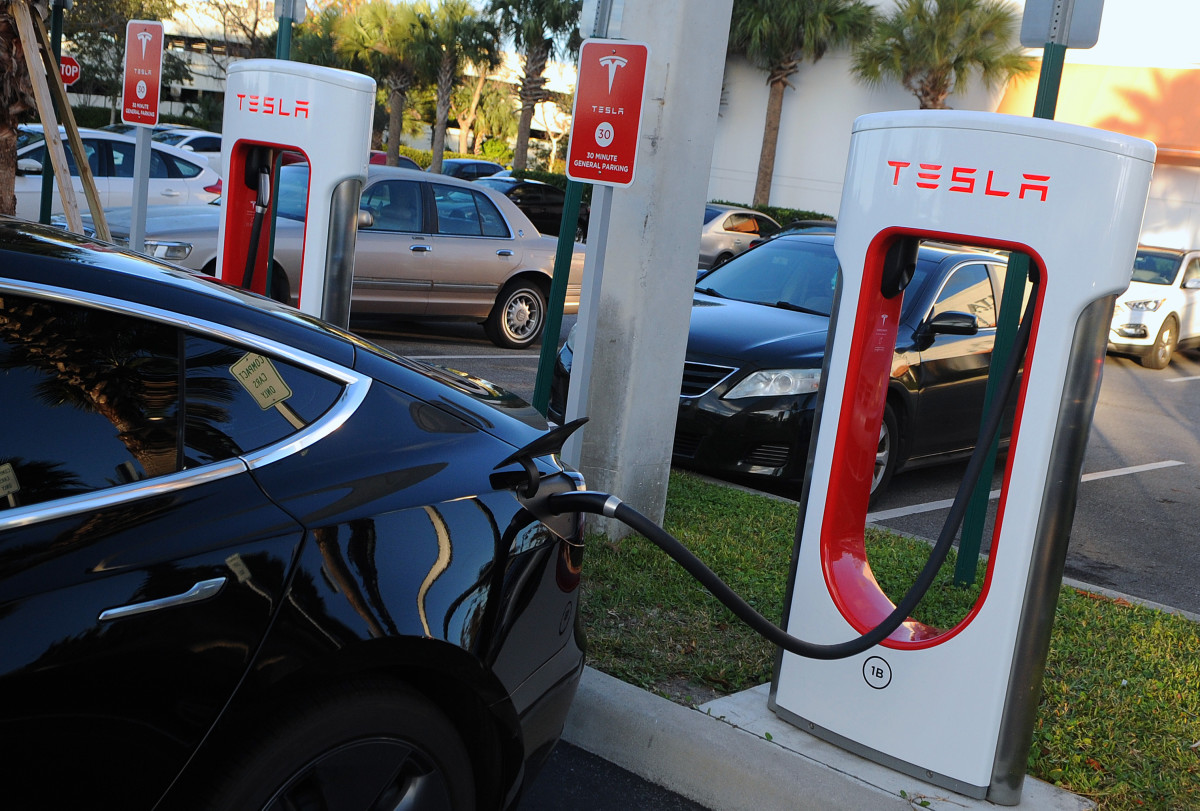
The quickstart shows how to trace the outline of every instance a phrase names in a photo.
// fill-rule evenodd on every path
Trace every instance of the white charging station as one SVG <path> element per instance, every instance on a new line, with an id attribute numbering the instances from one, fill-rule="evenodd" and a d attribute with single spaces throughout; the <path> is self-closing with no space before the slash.
<path id="1" fill-rule="evenodd" d="M 272 189 L 264 206 L 259 199 L 259 183 L 271 183 L 284 153 L 300 154 L 309 166 L 306 215 L 298 307 L 303 311 L 344 326 L 348 322 L 359 202 L 367 170 L 376 84 L 370 77 L 346 71 L 282 60 L 256 59 L 233 63 L 228 72 L 223 119 L 221 166 L 225 180 L 217 262 L 220 279 L 266 294 L 268 290 L 270 217 L 274 209 L 276 189 Z M 255 234 L 256 217 L 263 232 Z"/>
<path id="2" fill-rule="evenodd" d="M 786 621 L 789 634 L 820 644 L 847 641 L 876 626 L 894 607 L 875 582 L 863 545 L 864 525 L 903 292 L 889 299 L 880 291 L 884 255 L 897 238 L 911 236 L 1024 252 L 1031 257 L 1035 310 L 983 592 L 971 613 L 954 628 L 936 629 L 911 620 L 872 650 L 843 660 L 819 661 L 783 653 L 772 686 L 770 706 L 783 719 L 854 752 L 964 795 L 1013 806 L 1019 802 L 1086 441 L 1095 405 L 1114 297 L 1128 286 L 1155 157 L 1155 145 L 1141 139 L 1038 119 L 959 111 L 910 111 L 863 116 L 854 125 L 835 246 L 841 269 L 840 295 L 833 322 L 814 451 L 798 535 Z"/>

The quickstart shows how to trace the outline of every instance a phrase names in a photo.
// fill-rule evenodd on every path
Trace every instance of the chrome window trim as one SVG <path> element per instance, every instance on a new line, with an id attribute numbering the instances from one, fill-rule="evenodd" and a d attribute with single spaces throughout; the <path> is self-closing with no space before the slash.
<path id="1" fill-rule="evenodd" d="M 84 305 L 119 314 L 144 318 L 191 331 L 200 331 L 243 347 L 257 349 L 333 379 L 343 385 L 341 395 L 325 413 L 314 422 L 276 442 L 232 458 L 150 479 L 0 512 L 0 531 L 82 512 L 111 506 L 138 498 L 170 492 L 264 467 L 311 446 L 340 428 L 365 400 L 373 381 L 370 377 L 324 359 L 260 336 L 203 319 L 192 319 L 170 311 L 91 293 L 65 289 L 38 283 L 6 279 L 0 281 L 0 291 L 31 296 L 73 305 Z"/>

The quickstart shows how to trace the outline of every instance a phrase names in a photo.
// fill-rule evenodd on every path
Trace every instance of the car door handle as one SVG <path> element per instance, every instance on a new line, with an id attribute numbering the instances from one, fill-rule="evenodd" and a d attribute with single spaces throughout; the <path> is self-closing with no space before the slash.
<path id="1" fill-rule="evenodd" d="M 430 245 L 422 244 L 418 244 L 410 246 L 410 252 L 423 252 L 425 253 L 432 252 L 432 248 Z"/>
<path id="2" fill-rule="evenodd" d="M 513 250 L 509 249 L 500 249 L 496 251 L 497 255 L 501 257 L 510 257 L 514 255 Z"/>
<path id="3" fill-rule="evenodd" d="M 195 583 L 190 589 L 182 593 L 148 601 L 133 603 L 104 610 L 99 615 L 99 621 L 110 621 L 177 606 L 203 601 L 215 596 L 222 588 L 227 579 L 223 576 Z"/>
<path id="4" fill-rule="evenodd" d="M 177 191 L 173 189 L 166 189 L 161 192 L 161 196 L 166 197 L 177 197 L 181 196 L 181 192 Z"/>

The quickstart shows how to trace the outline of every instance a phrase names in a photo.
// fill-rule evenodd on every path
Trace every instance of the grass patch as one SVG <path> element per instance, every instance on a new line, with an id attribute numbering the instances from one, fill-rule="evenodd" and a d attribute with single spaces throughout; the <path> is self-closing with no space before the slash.
<path id="1" fill-rule="evenodd" d="M 1064 588 L 1060 597 L 1028 769 L 1030 774 L 1095 800 L 1103 811 L 1200 809 L 1200 735 L 1200 627 L 1186 619 Z M 632 535 L 615 548 L 599 537 L 591 539 L 585 561 L 582 612 L 588 635 L 589 664 L 625 681 L 676 699 L 689 694 L 680 685 L 690 685 L 697 693 L 730 693 L 770 681 L 776 650 L 744 627 L 667 556 L 643 538 Z M 673 472 L 664 525 L 769 620 L 779 621 L 782 609 L 796 523 L 795 506 Z M 883 589 L 897 599 L 924 563 L 930 549 L 926 543 L 874 530 L 867 537 L 868 553 Z M 914 613 L 917 619 L 943 628 L 954 624 L 970 610 L 979 592 L 950 587 L 954 564 L 953 551 L 931 592 Z"/>

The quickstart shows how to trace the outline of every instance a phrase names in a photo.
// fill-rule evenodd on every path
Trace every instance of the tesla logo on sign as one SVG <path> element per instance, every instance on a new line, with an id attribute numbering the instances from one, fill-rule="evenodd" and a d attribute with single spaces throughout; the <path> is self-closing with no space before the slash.
<path id="1" fill-rule="evenodd" d="M 1031 199 L 1035 196 L 1041 202 L 1046 202 L 1049 188 L 1050 175 L 1021 173 L 1021 182 L 1017 185 L 1015 179 L 998 178 L 995 171 L 959 166 L 947 167 L 941 164 L 918 163 L 915 173 L 915 187 L 926 190 L 939 190 L 944 184 L 946 191 L 973 194 L 981 193 L 986 196 L 1005 198 L 1016 192 L 1017 199 L 1025 199 L 1028 194 Z M 887 160 L 891 175 L 891 185 L 899 187 L 903 173 L 906 178 L 912 173 L 912 161 Z"/>
<path id="2" fill-rule="evenodd" d="M 567 176 L 573 180 L 610 186 L 629 186 L 633 181 L 640 128 L 642 101 L 649 50 L 647 45 L 623 40 L 589 39 L 583 43 L 580 52 L 577 87 L 567 159 Z"/>
<path id="3" fill-rule="evenodd" d="M 152 126 L 158 122 L 162 66 L 163 40 L 163 26 L 161 22 L 133 20 L 128 23 L 125 51 L 122 108 L 123 123 Z"/>

